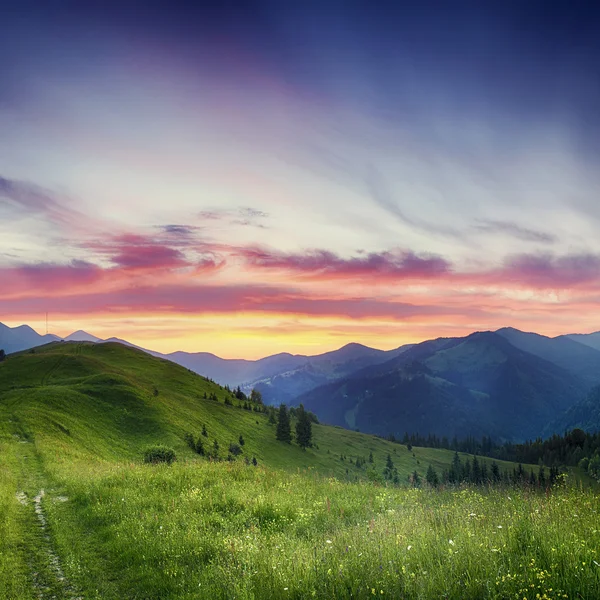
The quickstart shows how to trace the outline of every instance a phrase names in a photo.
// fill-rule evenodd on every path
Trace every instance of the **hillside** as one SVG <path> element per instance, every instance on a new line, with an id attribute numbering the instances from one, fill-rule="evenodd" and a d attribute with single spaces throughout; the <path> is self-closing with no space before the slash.
<path id="1" fill-rule="evenodd" d="M 449 466 L 454 453 L 442 450 L 406 447 L 353 431 L 315 424 L 315 447 L 304 452 L 296 445 L 277 442 L 266 415 L 222 403 L 229 392 L 180 366 L 118 343 L 56 343 L 8 357 L 0 366 L 0 597 L 15 600 L 39 598 L 163 599 L 168 598 L 238 598 L 372 597 L 375 584 L 381 597 L 439 597 L 443 589 L 453 598 L 466 596 L 462 577 L 399 578 L 397 569 L 378 569 L 399 558 L 410 572 L 445 572 L 460 563 L 461 572 L 475 560 L 482 581 L 501 573 L 498 560 L 512 571 L 524 560 L 519 531 L 544 503 L 539 526 L 544 550 L 557 546 L 565 527 L 561 510 L 580 515 L 571 527 L 579 537 L 590 528 L 591 491 L 580 501 L 566 494 L 555 498 L 525 490 L 482 492 L 467 489 L 445 492 L 371 485 L 369 471 L 380 474 L 389 452 L 403 482 L 416 469 L 422 477 L 430 463 L 439 471 Z M 244 435 L 243 455 L 259 459 L 257 468 L 243 460 L 210 462 L 189 450 L 183 437 L 189 431 L 199 434 L 205 424 L 208 444 L 217 439 L 222 450 Z M 564 549 L 565 565 L 553 576 L 568 593 L 596 591 L 595 580 L 588 573 L 572 579 L 564 577 L 584 555 L 580 546 Z M 174 447 L 179 458 L 172 467 L 144 465 L 141 460 L 142 449 L 158 442 Z M 525 575 L 517 582 L 499 583 L 494 591 L 513 597 L 516 587 L 531 584 Z M 468 588 L 469 597 L 484 597 L 481 585 L 473 579 Z M 449 539 L 460 547 L 465 556 L 448 555 Z M 488 551 L 498 544 L 511 550 L 505 557 Z M 497 461 L 502 470 L 513 470 L 517 465 Z M 355 466 L 357 456 L 367 460 L 366 468 Z"/>
<path id="2" fill-rule="evenodd" d="M 462 338 L 436 340 L 417 345 L 390 361 L 361 371 L 340 381 L 317 389 L 298 397 L 295 402 L 302 402 L 325 422 L 359 429 L 370 433 L 402 435 L 405 431 L 450 436 L 479 435 L 483 433 L 511 440 L 521 440 L 540 435 L 543 429 L 585 394 L 587 386 L 571 373 L 546 360 L 517 348 L 500 335 L 490 332 L 481 332 Z"/>
<path id="3" fill-rule="evenodd" d="M 585 344 L 582 340 L 583 336 L 579 338 L 575 336 L 561 336 L 552 338 L 534 333 L 526 333 L 513 328 L 504 328 L 495 332 L 508 340 L 515 347 L 544 359 L 571 373 L 589 387 L 600 384 L 600 350 Z"/>
<path id="4" fill-rule="evenodd" d="M 5 432 L 34 439 L 39 450 L 46 451 L 60 447 L 61 451 L 103 460 L 139 460 L 143 446 L 154 443 L 163 443 L 173 447 L 183 460 L 201 460 L 186 445 L 184 438 L 187 431 L 199 436 L 203 425 L 207 427 L 209 445 L 216 438 L 226 457 L 228 445 L 242 434 L 245 440 L 244 455 L 270 467 L 291 470 L 310 467 L 322 473 L 350 479 L 366 477 L 366 469 L 350 464 L 349 459 L 366 458 L 373 451 L 376 469 L 381 470 L 388 452 L 397 458 L 397 467 L 404 480 L 415 468 L 424 470 L 430 462 L 439 469 L 450 464 L 452 454 L 444 450 L 415 449 L 414 456 L 404 447 L 353 431 L 321 425 L 313 425 L 315 448 L 304 451 L 294 444 L 288 445 L 276 441 L 274 429 L 266 415 L 223 404 L 225 397 L 230 395 L 225 389 L 171 362 L 153 357 L 139 350 L 114 343 L 98 344 L 79 342 L 55 343 L 10 357 L 0 365 L 0 423 L 11 424 Z M 203 398 L 215 393 L 219 402 Z"/>
<path id="5" fill-rule="evenodd" d="M 589 391 L 587 395 L 577 402 L 562 415 L 550 424 L 548 428 L 548 432 L 561 432 L 579 428 L 587 432 L 595 432 L 600 431 L 600 386 L 596 386 Z"/>

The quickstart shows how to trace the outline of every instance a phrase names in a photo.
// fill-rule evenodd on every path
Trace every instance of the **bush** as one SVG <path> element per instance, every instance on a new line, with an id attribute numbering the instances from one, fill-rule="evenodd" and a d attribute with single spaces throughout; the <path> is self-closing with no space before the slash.
<path id="1" fill-rule="evenodd" d="M 155 464 L 163 462 L 170 464 L 176 460 L 176 455 L 174 449 L 161 445 L 156 445 L 147 448 L 144 452 L 144 462 Z"/>
<path id="2" fill-rule="evenodd" d="M 242 449 L 239 445 L 234 443 L 230 443 L 229 448 L 229 453 L 234 456 L 238 456 L 242 453 Z"/>

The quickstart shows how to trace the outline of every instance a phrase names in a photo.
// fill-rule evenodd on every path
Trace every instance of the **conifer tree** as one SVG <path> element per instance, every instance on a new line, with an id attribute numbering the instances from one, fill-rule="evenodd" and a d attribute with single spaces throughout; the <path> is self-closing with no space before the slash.
<path id="1" fill-rule="evenodd" d="M 276 440 L 284 442 L 291 443 L 291 431 L 290 420 L 286 405 L 281 403 L 278 413 L 277 419 Z"/>
<path id="2" fill-rule="evenodd" d="M 383 471 L 383 474 L 386 480 L 392 480 L 394 476 L 395 467 L 390 454 L 388 453 L 386 461 L 386 465 Z"/>
<path id="3" fill-rule="evenodd" d="M 431 464 L 430 464 L 427 471 L 426 476 L 426 480 L 429 485 L 433 487 L 437 487 L 439 484 L 439 479 L 437 473 Z"/>
<path id="4" fill-rule="evenodd" d="M 296 432 L 296 438 L 298 445 L 304 449 L 311 446 L 312 434 L 312 425 L 309 416 L 301 403 L 296 412 L 297 419 L 295 428 Z"/>
<path id="5" fill-rule="evenodd" d="M 542 465 L 539 470 L 538 479 L 538 480 L 540 487 L 545 488 L 546 486 L 546 479 L 544 466 Z"/>
<path id="6" fill-rule="evenodd" d="M 476 456 L 473 457 L 471 472 L 471 481 L 477 485 L 481 483 L 481 471 L 479 463 Z"/>

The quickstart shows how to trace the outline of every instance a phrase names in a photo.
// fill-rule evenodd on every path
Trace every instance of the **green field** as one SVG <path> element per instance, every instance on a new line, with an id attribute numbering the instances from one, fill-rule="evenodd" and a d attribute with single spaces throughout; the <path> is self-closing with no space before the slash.
<path id="1" fill-rule="evenodd" d="M 568 486 L 548 494 L 534 490 L 486 489 L 433 490 L 389 487 L 368 480 L 382 471 L 389 452 L 404 483 L 415 469 L 423 476 L 430 463 L 439 470 L 450 466 L 451 451 L 406 447 L 352 431 L 313 425 L 315 447 L 307 450 L 275 441 L 275 429 L 266 415 L 223 404 L 226 391 L 179 366 L 117 344 L 98 345 L 75 343 L 51 345 L 10 357 L 0 365 L 0 598 L 373 598 L 537 598 L 600 598 L 600 504 L 597 492 Z M 210 462 L 191 451 L 184 441 L 185 433 L 199 434 L 205 424 L 207 445 L 217 439 L 225 457 L 229 444 L 244 435 L 243 455 L 234 462 Z M 179 460 L 172 466 L 142 464 L 143 448 L 156 442 L 175 448 Z M 375 460 L 358 469 L 355 458 L 367 459 L 372 452 Z M 220 402 L 203 399 L 215 392 Z M 245 463 L 256 456 L 258 467 Z M 512 471 L 513 463 L 498 464 Z"/>

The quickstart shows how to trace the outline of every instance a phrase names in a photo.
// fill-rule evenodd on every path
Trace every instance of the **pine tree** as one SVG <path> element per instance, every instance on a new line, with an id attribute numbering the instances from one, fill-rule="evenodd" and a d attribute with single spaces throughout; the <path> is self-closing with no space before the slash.
<path id="1" fill-rule="evenodd" d="M 439 479 L 437 473 L 431 464 L 430 464 L 427 471 L 426 476 L 426 480 L 429 485 L 433 487 L 437 487 L 439 484 Z"/>
<path id="2" fill-rule="evenodd" d="M 304 449 L 311 446 L 312 434 L 312 426 L 311 421 L 302 404 L 301 403 L 296 412 L 297 419 L 295 428 L 296 432 L 296 438 L 298 445 Z"/>
<path id="3" fill-rule="evenodd" d="M 383 471 L 383 476 L 384 474 L 385 479 L 392 480 L 394 475 L 395 468 L 390 454 L 388 453 L 386 461 L 386 465 Z"/>
<path id="4" fill-rule="evenodd" d="M 419 487 L 420 485 L 420 478 L 418 473 L 416 470 L 412 473 L 411 478 L 411 479 L 413 487 Z"/>
<path id="5" fill-rule="evenodd" d="M 475 455 L 472 462 L 471 477 L 471 481 L 477 485 L 481 483 L 481 471 L 479 463 Z"/>
<path id="6" fill-rule="evenodd" d="M 544 466 L 542 465 L 539 470 L 538 479 L 539 484 L 541 488 L 545 488 L 546 486 L 546 479 Z"/>
<path id="7" fill-rule="evenodd" d="M 494 483 L 496 483 L 500 482 L 501 478 L 500 470 L 499 469 L 498 465 L 494 460 L 491 465 L 491 476 Z"/>
<path id="8" fill-rule="evenodd" d="M 481 481 L 483 484 L 487 484 L 489 480 L 488 469 L 487 464 L 486 462 L 482 462 L 481 469 Z"/>
<path id="9" fill-rule="evenodd" d="M 369 455 L 369 463 L 374 463 L 374 459 L 372 451 L 371 451 Z"/>
<path id="10" fill-rule="evenodd" d="M 291 431 L 290 420 L 286 405 L 281 403 L 278 413 L 277 421 L 276 438 L 277 440 L 282 442 L 291 443 Z"/>
<path id="11" fill-rule="evenodd" d="M 240 434 L 239 439 L 239 444 L 240 446 L 244 446 L 245 445 L 245 441 L 242 434 Z"/>
<path id="12" fill-rule="evenodd" d="M 263 400 L 262 395 L 260 391 L 254 388 L 253 388 L 250 395 L 250 400 L 255 403 L 259 404 L 263 404 Z"/>
<path id="13" fill-rule="evenodd" d="M 453 458 L 451 466 L 449 472 L 449 483 L 459 483 L 462 478 L 462 466 L 460 458 L 457 451 L 455 452 Z"/>
<path id="14" fill-rule="evenodd" d="M 202 435 L 206 437 L 208 437 L 207 429 L 205 424 L 203 424 L 202 431 Z"/>
<path id="15" fill-rule="evenodd" d="M 5 350 L 4 349 L 0 349 L 0 362 L 3 362 L 5 360 L 6 356 Z"/>
<path id="16" fill-rule="evenodd" d="M 200 455 L 203 456 L 205 455 L 205 451 L 203 443 L 201 438 L 199 437 L 196 442 L 194 450 Z"/>

